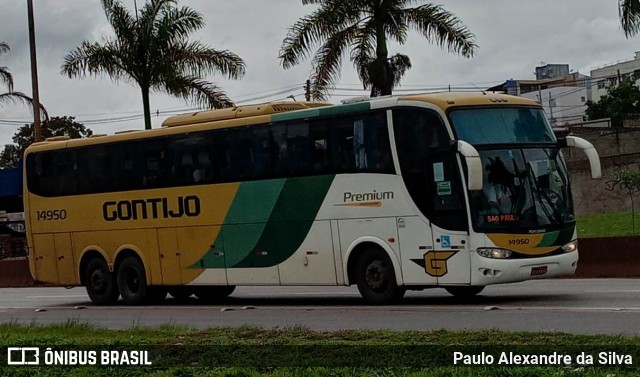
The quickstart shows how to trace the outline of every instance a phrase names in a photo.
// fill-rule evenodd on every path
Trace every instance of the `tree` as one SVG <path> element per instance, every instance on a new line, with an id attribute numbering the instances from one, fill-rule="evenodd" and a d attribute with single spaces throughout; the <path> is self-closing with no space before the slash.
<path id="1" fill-rule="evenodd" d="M 637 34 L 640 30 L 640 0 L 619 0 L 618 3 L 620 21 L 626 37 L 629 38 Z"/>
<path id="2" fill-rule="evenodd" d="M 315 12 L 298 20 L 288 31 L 281 47 L 279 57 L 284 68 L 290 68 L 309 56 L 316 45 L 321 44 L 312 61 L 314 72 L 312 76 L 312 95 L 314 99 L 325 100 L 327 91 L 334 85 L 340 74 L 343 54 L 350 48 L 350 58 L 356 69 L 365 89 L 371 87 L 373 95 L 391 95 L 393 87 L 398 84 L 402 76 L 412 65 L 407 55 L 397 54 L 389 57 L 388 44 L 389 39 L 404 45 L 410 28 L 417 31 L 427 40 L 462 56 L 472 57 L 477 47 L 474 41 L 474 36 L 455 16 L 438 5 L 426 4 L 415 7 L 407 7 L 416 0 L 302 0 L 303 5 L 316 4 L 320 6 Z"/>
<path id="3" fill-rule="evenodd" d="M 14 144 L 6 145 L 0 154 L 0 167 L 4 168 L 18 166 L 19 160 L 22 158 L 27 147 L 35 141 L 34 126 L 33 124 L 27 124 L 19 128 L 12 138 Z M 91 136 L 93 132 L 82 124 L 75 121 L 75 117 L 64 116 L 60 117 L 53 117 L 43 123 L 41 131 L 43 138 L 58 136 L 68 136 L 71 138 L 79 138 Z"/>
<path id="4" fill-rule="evenodd" d="M 630 170 L 622 168 L 618 168 L 614 174 L 614 178 L 606 182 L 605 182 L 607 190 L 612 191 L 617 190 L 626 191 L 631 201 L 631 213 L 633 234 L 636 235 L 635 216 L 634 193 L 640 191 L 640 173 Z"/>
<path id="5" fill-rule="evenodd" d="M 78 47 L 67 54 L 60 72 L 68 77 L 107 76 L 116 82 L 123 81 L 139 85 L 141 91 L 144 111 L 145 129 L 151 129 L 150 96 L 151 91 L 162 91 L 174 96 L 183 98 L 196 104 L 216 108 L 234 105 L 222 89 L 202 78 L 210 73 L 220 73 L 232 79 L 238 79 L 245 74 L 245 64 L 239 56 L 227 50 L 219 51 L 198 42 L 190 42 L 187 37 L 204 26 L 204 20 L 201 14 L 188 7 L 177 8 L 177 0 L 148 0 L 138 14 L 131 14 L 119 0 L 100 0 L 107 19 L 115 33 L 115 38 L 103 38 L 103 44 L 85 41 Z"/>
<path id="6" fill-rule="evenodd" d="M 640 114 L 640 90 L 632 80 L 628 79 L 621 82 L 618 86 L 610 88 L 607 95 L 602 96 L 598 102 L 588 101 L 586 103 L 587 108 L 585 112 L 587 116 L 588 120 L 592 120 L 610 117 L 614 127 L 621 127 L 628 114 Z"/>
<path id="7" fill-rule="evenodd" d="M 7 67 L 0 66 L 0 84 L 6 85 L 9 91 L 5 93 L 0 93 L 0 107 L 8 103 L 21 103 L 31 108 L 33 105 L 33 99 L 21 92 L 14 91 L 14 83 L 12 75 Z M 10 51 L 10 46 L 4 42 L 0 42 L 0 54 L 2 54 Z M 45 119 L 47 116 L 46 109 L 41 106 Z"/>

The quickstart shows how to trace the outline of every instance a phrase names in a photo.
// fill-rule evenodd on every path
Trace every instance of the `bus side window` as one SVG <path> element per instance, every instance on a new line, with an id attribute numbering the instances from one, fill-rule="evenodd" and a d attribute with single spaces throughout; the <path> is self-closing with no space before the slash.
<path id="1" fill-rule="evenodd" d="M 289 154 L 289 173 L 294 176 L 308 174 L 312 173 L 312 147 L 309 132 L 309 121 L 303 121 L 301 122 L 287 124 L 287 150 Z"/>
<path id="2" fill-rule="evenodd" d="M 288 169 L 288 155 L 286 133 L 286 124 L 281 123 L 279 124 L 274 124 L 269 127 L 270 133 L 270 160 L 272 165 L 274 177 L 280 177 L 285 176 Z"/>

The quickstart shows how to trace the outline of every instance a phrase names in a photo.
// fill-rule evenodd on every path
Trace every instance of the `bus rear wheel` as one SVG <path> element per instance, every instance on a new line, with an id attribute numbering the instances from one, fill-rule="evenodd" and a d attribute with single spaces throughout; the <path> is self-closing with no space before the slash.
<path id="1" fill-rule="evenodd" d="M 377 248 L 373 248 L 365 251 L 359 258 L 356 267 L 356 280 L 359 291 L 366 303 L 382 305 L 397 302 L 404 296 L 406 289 L 397 285 L 397 282 L 393 265 L 391 261 L 385 252 Z"/>
<path id="2" fill-rule="evenodd" d="M 456 297 L 461 298 L 470 298 L 475 296 L 481 292 L 484 288 L 484 286 L 453 286 L 444 288 L 448 291 L 447 292 Z"/>
<path id="3" fill-rule="evenodd" d="M 108 305 L 116 303 L 120 294 L 113 275 L 109 270 L 107 263 L 103 258 L 95 258 L 90 260 L 85 270 L 85 284 L 88 295 L 93 303 L 96 305 Z"/>
<path id="4" fill-rule="evenodd" d="M 230 285 L 226 286 L 202 286 L 194 288 L 194 293 L 198 298 L 204 302 L 209 303 L 214 303 L 222 300 L 232 294 L 236 287 L 237 286 Z"/>
<path id="5" fill-rule="evenodd" d="M 124 302 L 129 305 L 138 305 L 144 302 L 148 295 L 150 287 L 147 285 L 146 276 L 143 264 L 138 258 L 131 256 L 127 256 L 120 264 L 117 271 L 117 280 L 121 295 Z"/>

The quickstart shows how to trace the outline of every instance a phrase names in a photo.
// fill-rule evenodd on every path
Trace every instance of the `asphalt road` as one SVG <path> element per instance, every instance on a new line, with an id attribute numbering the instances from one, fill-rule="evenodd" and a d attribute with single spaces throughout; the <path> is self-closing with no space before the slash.
<path id="1" fill-rule="evenodd" d="M 169 297 L 164 305 L 135 307 L 122 306 L 98 307 L 91 304 L 83 288 L 26 288 L 0 289 L 0 322 L 49 324 L 76 321 L 89 323 L 108 328 L 129 328 L 135 326 L 175 325 L 202 328 L 224 326 L 252 325 L 270 328 L 300 326 L 318 330 L 358 329 L 423 330 L 500 329 L 510 331 L 556 331 L 580 334 L 611 334 L 640 335 L 640 279 L 563 279 L 535 281 L 488 287 L 477 297 L 469 300 L 457 300 L 442 289 L 433 289 L 420 292 L 409 292 L 401 304 L 393 306 L 368 306 L 363 304 L 355 287 L 239 287 L 229 299 L 218 305 L 203 305 L 194 298 L 180 304 Z"/>

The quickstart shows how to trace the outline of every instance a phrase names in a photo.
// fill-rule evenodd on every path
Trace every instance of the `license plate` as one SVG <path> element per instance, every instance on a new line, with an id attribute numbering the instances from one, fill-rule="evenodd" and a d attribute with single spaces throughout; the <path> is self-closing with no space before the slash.
<path id="1" fill-rule="evenodd" d="M 546 266 L 541 266 L 539 267 L 532 267 L 531 270 L 531 276 L 547 274 L 548 267 Z"/>

